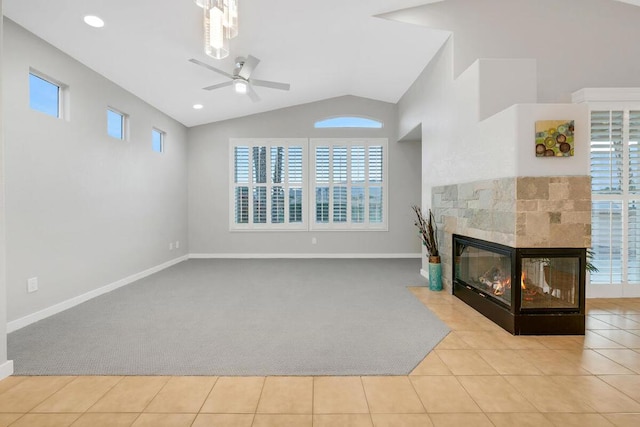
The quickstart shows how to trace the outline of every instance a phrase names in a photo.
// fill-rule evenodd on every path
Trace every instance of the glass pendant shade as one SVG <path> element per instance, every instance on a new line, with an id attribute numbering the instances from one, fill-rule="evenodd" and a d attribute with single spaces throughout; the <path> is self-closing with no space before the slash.
<path id="1" fill-rule="evenodd" d="M 225 7 L 226 35 L 230 39 L 236 37 L 238 34 L 238 0 L 225 0 Z"/>
<path id="2" fill-rule="evenodd" d="M 210 3 L 209 0 L 194 0 L 197 5 L 202 8 L 205 8 L 207 5 L 207 3 Z"/>
<path id="3" fill-rule="evenodd" d="M 218 6 L 222 6 L 222 1 L 214 2 L 214 6 L 210 9 L 205 8 L 204 13 L 204 29 L 205 51 L 206 54 L 216 59 L 223 59 L 229 55 L 229 50 L 228 39 L 225 35 L 224 16 L 224 10 Z"/>
<path id="4" fill-rule="evenodd" d="M 205 53 L 210 56 L 216 59 L 223 59 L 229 55 L 229 39 L 236 37 L 238 34 L 238 0 L 194 0 L 196 4 L 204 9 L 204 39 Z"/>

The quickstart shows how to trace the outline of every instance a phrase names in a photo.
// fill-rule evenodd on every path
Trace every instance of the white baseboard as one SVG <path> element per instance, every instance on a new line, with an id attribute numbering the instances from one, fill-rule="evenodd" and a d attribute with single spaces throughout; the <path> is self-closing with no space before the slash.
<path id="1" fill-rule="evenodd" d="M 263 253 L 257 253 L 253 254 L 245 253 L 194 253 L 188 255 L 189 259 L 316 259 L 314 258 L 323 259 L 329 258 L 332 259 L 364 259 L 368 258 L 381 259 L 385 258 L 389 259 L 420 258 L 422 254 L 416 253 L 391 253 L 387 254 L 381 253 L 271 253 L 267 254 Z"/>
<path id="2" fill-rule="evenodd" d="M 14 373 L 14 371 L 13 360 L 9 360 L 0 365 L 0 380 L 1 380 L 10 376 Z"/>
<path id="3" fill-rule="evenodd" d="M 600 285 L 587 283 L 586 288 L 586 299 L 597 298 L 636 298 L 640 297 L 640 286 L 628 285 L 625 286 L 617 284 Z"/>
<path id="4" fill-rule="evenodd" d="M 179 263 L 188 259 L 188 255 L 185 255 L 174 259 L 122 279 L 86 293 L 67 300 L 39 311 L 7 323 L 7 334 L 31 324 L 68 309 L 87 301 L 91 299 L 129 284 Z"/>
<path id="5" fill-rule="evenodd" d="M 421 269 L 420 272 L 421 276 L 422 276 L 427 279 L 429 278 L 429 276 L 428 271 L 427 271 L 423 269 Z"/>

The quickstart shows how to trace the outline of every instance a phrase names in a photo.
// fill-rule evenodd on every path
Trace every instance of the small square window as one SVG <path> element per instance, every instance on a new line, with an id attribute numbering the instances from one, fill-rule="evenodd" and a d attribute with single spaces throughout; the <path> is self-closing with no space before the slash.
<path id="1" fill-rule="evenodd" d="M 156 129 L 152 129 L 152 147 L 153 151 L 160 153 L 164 152 L 164 139 L 165 133 L 162 131 Z"/>
<path id="2" fill-rule="evenodd" d="M 57 118 L 61 117 L 60 104 L 61 106 L 60 98 L 61 86 L 50 81 L 33 73 L 29 73 L 29 100 L 31 109 L 45 113 Z"/>
<path id="3" fill-rule="evenodd" d="M 107 127 L 108 135 L 114 138 L 122 140 L 126 140 L 126 120 L 127 116 L 124 114 L 112 109 L 107 109 Z"/>

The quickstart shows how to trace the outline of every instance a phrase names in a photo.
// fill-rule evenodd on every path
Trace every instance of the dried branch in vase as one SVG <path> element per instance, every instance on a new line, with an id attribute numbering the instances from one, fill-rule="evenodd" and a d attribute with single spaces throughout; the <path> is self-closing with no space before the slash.
<path id="1" fill-rule="evenodd" d="M 415 213 L 417 218 L 414 224 L 419 230 L 422 242 L 425 247 L 430 258 L 439 258 L 437 231 L 434 215 L 430 209 L 428 218 L 425 218 L 420 207 L 415 205 L 411 207 Z"/>

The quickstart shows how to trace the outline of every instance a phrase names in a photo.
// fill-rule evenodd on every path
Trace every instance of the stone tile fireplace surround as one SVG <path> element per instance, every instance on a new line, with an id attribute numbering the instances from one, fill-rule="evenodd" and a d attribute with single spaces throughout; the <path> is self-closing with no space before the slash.
<path id="1" fill-rule="evenodd" d="M 553 176 L 549 177 L 528 177 L 504 178 L 434 187 L 432 191 L 432 209 L 438 224 L 444 288 L 451 293 L 452 287 L 452 235 L 456 234 L 489 241 L 517 248 L 589 248 L 591 244 L 591 193 L 589 176 Z"/>

